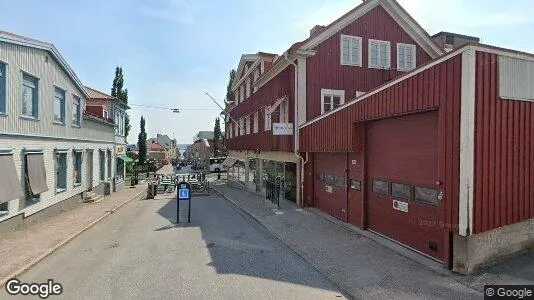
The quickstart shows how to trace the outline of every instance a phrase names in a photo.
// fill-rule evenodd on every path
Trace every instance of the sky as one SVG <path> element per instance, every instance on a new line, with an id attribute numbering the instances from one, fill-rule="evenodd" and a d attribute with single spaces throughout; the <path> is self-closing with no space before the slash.
<path id="1" fill-rule="evenodd" d="M 132 129 L 128 138 L 129 143 L 137 143 L 140 117 L 145 116 L 148 137 L 165 134 L 183 144 L 189 144 L 198 131 L 213 130 L 215 119 L 221 110 L 205 93 L 211 94 L 222 106 L 230 70 L 237 67 L 241 54 L 261 51 L 281 54 L 295 42 L 305 39 L 314 25 L 327 25 L 360 3 L 361 0 L 176 0 L 92 0 L 88 1 L 56 0 L 0 0 L 0 29 L 54 44 L 84 84 L 110 94 L 115 67 L 122 65 L 126 87 L 129 91 L 130 117 Z M 445 31 L 480 37 L 482 43 L 534 53 L 534 1 L 527 0 L 397 0 L 430 35 Z M 167 108 L 179 108 L 181 113 L 173 113 Z"/>

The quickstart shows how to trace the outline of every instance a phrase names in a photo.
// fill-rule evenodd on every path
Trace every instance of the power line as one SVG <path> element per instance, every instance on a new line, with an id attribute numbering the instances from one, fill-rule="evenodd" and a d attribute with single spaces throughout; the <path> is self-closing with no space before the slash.
<path id="1" fill-rule="evenodd" d="M 136 106 L 150 108 L 162 109 L 166 109 L 175 111 L 186 110 L 200 110 L 198 111 L 205 110 L 217 110 L 219 109 L 205 108 L 179 108 L 155 106 L 138 104 L 128 104 L 131 106 Z"/>

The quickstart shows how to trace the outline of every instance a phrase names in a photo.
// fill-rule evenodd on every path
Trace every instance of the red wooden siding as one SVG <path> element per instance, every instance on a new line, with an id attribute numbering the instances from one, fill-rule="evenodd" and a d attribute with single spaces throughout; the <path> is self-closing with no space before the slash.
<path id="1" fill-rule="evenodd" d="M 534 180 L 534 103 L 530 102 L 500 99 L 498 87 L 499 82 L 498 62 L 497 55 L 477 51 L 476 60 L 475 139 L 474 198 L 474 233 L 478 233 L 532 218 L 534 217 L 534 188 L 531 184 Z"/>
<path id="2" fill-rule="evenodd" d="M 317 181 L 316 174 L 319 173 L 346 178 L 345 169 L 346 169 L 347 157 L 345 153 L 317 153 L 314 157 L 313 163 L 314 165 L 314 172 L 313 176 L 314 184 L 314 201 L 315 207 L 343 221 L 347 221 L 347 216 L 346 212 L 347 208 L 346 189 L 333 185 L 329 185 L 332 189 L 331 193 L 326 191 L 327 184 L 325 182 Z"/>
<path id="3" fill-rule="evenodd" d="M 395 71 L 397 60 L 396 43 L 416 44 L 416 66 L 422 65 L 432 59 L 395 21 L 381 6 L 378 6 L 316 47 L 316 54 L 307 60 L 307 121 L 321 114 L 321 88 L 345 90 L 345 102 L 354 99 L 356 91 L 362 91 L 366 92 L 386 82 L 388 78 L 393 78 L 405 73 Z M 368 39 L 391 41 L 391 70 L 368 69 Z M 340 65 L 340 34 L 357 36 L 362 37 L 362 67 Z"/>
<path id="4" fill-rule="evenodd" d="M 453 57 L 364 99 L 301 129 L 300 134 L 300 151 L 307 152 L 356 152 L 357 141 L 362 139 L 355 132 L 359 126 L 354 126 L 355 122 L 365 121 L 434 110 L 439 110 L 438 140 L 439 144 L 439 178 L 443 184 L 443 190 L 445 195 L 441 219 L 445 228 L 451 230 L 457 230 L 458 218 L 459 143 L 460 121 L 460 104 L 461 88 L 460 84 L 461 70 L 461 54 Z"/>
<path id="5" fill-rule="evenodd" d="M 264 131 L 264 126 L 263 111 L 265 106 L 273 104 L 279 97 L 287 96 L 289 100 L 288 106 L 289 110 L 289 121 L 293 123 L 294 115 L 294 68 L 290 66 L 276 76 L 254 93 L 252 93 L 252 88 L 250 97 L 233 109 L 230 113 L 231 118 L 235 120 L 248 115 L 252 116 L 255 111 L 259 111 L 259 129 L 258 133 L 253 133 L 253 123 L 251 118 L 251 134 L 236 137 L 229 139 L 226 143 L 228 149 L 233 150 L 257 150 L 256 149 L 268 151 L 293 151 L 293 136 L 273 136 L 272 130 Z M 278 122 L 279 117 L 274 111 L 272 117 L 272 122 Z"/>

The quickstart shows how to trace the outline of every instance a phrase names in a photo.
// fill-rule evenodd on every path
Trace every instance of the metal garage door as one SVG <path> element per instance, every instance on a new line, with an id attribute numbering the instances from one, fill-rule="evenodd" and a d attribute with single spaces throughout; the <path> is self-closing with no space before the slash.
<path id="1" fill-rule="evenodd" d="M 433 112 L 375 121 L 367 125 L 367 147 L 366 151 L 367 165 L 367 189 L 366 193 L 368 212 L 368 228 L 379 233 L 437 259 L 442 261 L 443 253 L 442 229 L 439 222 L 439 210 L 438 189 L 436 185 L 438 178 L 438 114 Z"/>
<path id="2" fill-rule="evenodd" d="M 314 206 L 319 209 L 341 220 L 346 221 L 347 201 L 345 183 L 346 154 L 342 153 L 316 153 L 314 156 L 314 198 Z"/>

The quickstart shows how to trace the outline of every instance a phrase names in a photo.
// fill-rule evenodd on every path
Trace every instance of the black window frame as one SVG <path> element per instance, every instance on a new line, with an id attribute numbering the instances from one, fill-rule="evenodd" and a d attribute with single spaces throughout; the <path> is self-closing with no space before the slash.
<path id="1" fill-rule="evenodd" d="M 440 205 L 439 204 L 439 198 L 438 200 L 439 194 L 439 189 L 426 186 L 414 186 L 413 191 L 413 198 L 415 202 L 427 205 L 436 206 Z M 422 200 L 417 198 L 417 189 L 420 189 L 431 190 L 435 191 L 435 203 L 434 203 L 431 201 Z"/>
<path id="2" fill-rule="evenodd" d="M 376 180 L 372 180 L 372 192 L 378 194 L 390 196 L 391 194 L 391 185 L 389 181 L 385 180 L 375 179 Z M 375 190 L 375 182 L 383 182 L 387 183 L 388 189 L 387 193 L 385 193 L 378 191 Z"/>
<path id="3" fill-rule="evenodd" d="M 391 196 L 399 199 L 410 200 L 412 199 L 413 191 L 413 186 L 405 183 L 395 182 L 391 182 L 390 185 L 390 190 Z M 403 186 L 408 187 L 408 193 L 409 193 L 408 197 L 395 195 L 394 192 L 394 185 L 399 185 Z"/>

